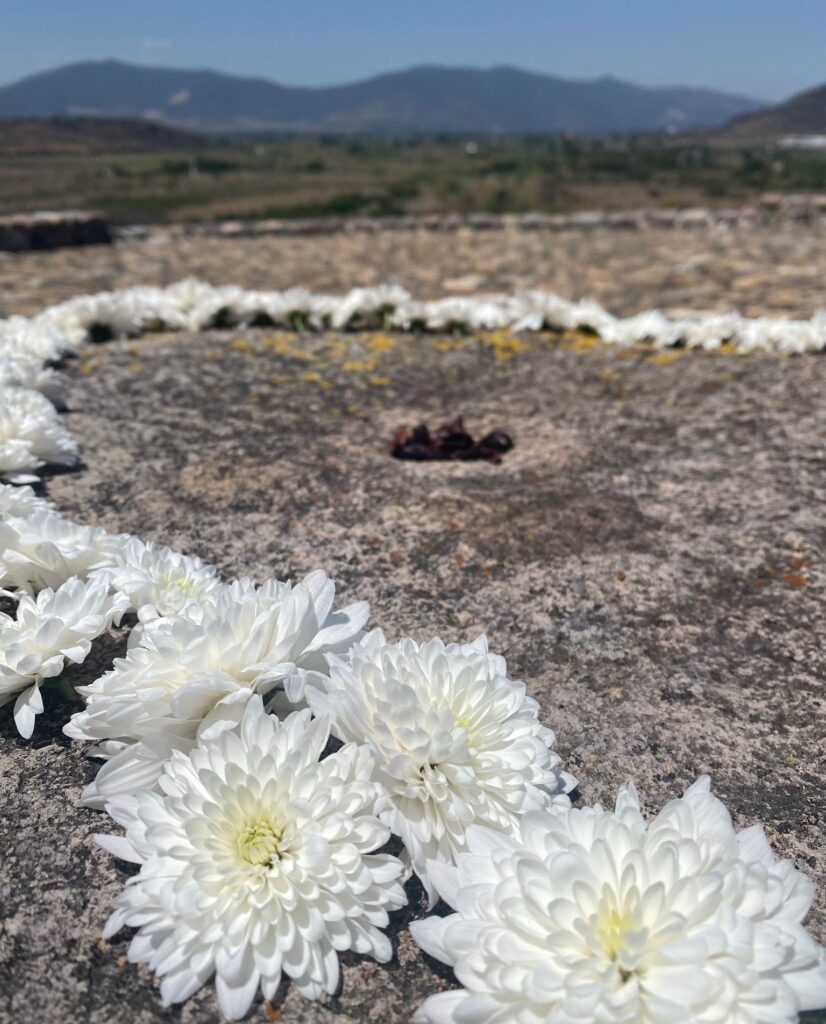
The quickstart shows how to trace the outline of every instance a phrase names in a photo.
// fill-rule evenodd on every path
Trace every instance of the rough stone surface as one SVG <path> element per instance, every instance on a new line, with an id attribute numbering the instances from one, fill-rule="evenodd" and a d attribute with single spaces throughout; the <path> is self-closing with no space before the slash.
<path id="1" fill-rule="evenodd" d="M 762 821 L 776 850 L 814 877 L 819 893 L 809 927 L 826 939 L 824 680 L 826 660 L 823 642 L 826 359 L 613 351 L 584 337 L 515 339 L 501 334 L 465 339 L 213 332 L 198 336 L 162 336 L 98 346 L 68 368 L 69 426 L 81 444 L 85 466 L 47 479 L 44 489 L 66 516 L 165 543 L 214 561 L 227 576 L 298 576 L 321 565 L 338 581 L 342 599 L 369 598 L 375 623 L 391 634 L 466 640 L 483 630 L 538 701 L 586 801 L 610 802 L 620 782 L 635 777 L 647 808 L 656 809 L 705 771 L 741 826 Z M 152 977 L 126 960 L 128 933 L 105 942 L 99 937 L 113 898 L 130 873 L 95 845 L 92 835 L 113 828 L 101 814 L 73 806 L 95 766 L 59 732 L 72 707 L 50 693 L 32 742 L 17 738 L 7 709 L 0 717 L 0 1021 L 83 1021 L 92 1024 L 219 1021 L 210 987 L 176 1010 L 162 1010 Z M 279 1008 L 284 1022 L 404 1022 L 425 995 L 450 984 L 449 974 L 416 951 L 406 924 L 424 908 L 420 889 L 410 886 L 411 906 L 393 919 L 396 959 L 387 967 L 348 957 L 340 996 L 309 1005 L 288 988 Z M 504 427 L 517 443 L 502 463 L 402 463 L 389 457 L 385 446 L 397 424 L 439 420 L 459 411 L 475 431 Z M 104 639 L 74 678 L 88 682 L 110 662 L 124 636 Z M 267 1019 L 259 1002 L 250 1019 Z"/>
<path id="2" fill-rule="evenodd" d="M 79 294 L 139 284 L 165 285 L 193 275 L 216 285 L 234 283 L 249 288 L 273 289 L 297 286 L 324 291 L 344 291 L 355 286 L 396 280 L 420 298 L 537 288 L 553 290 L 569 300 L 593 296 L 615 314 L 629 315 L 648 308 L 738 310 L 751 317 L 767 313 L 809 317 L 824 304 L 823 280 L 826 273 L 826 222 L 735 225 L 720 223 L 681 231 L 667 225 L 674 211 L 663 211 L 664 226 L 628 232 L 600 226 L 590 230 L 526 231 L 513 226 L 482 231 L 460 226 L 451 231 L 415 230 L 311 236 L 220 237 L 182 234 L 173 229 L 153 229 L 145 239 L 121 240 L 112 246 L 95 246 L 44 253 L 0 254 L 0 313 L 34 314 L 47 305 Z"/>

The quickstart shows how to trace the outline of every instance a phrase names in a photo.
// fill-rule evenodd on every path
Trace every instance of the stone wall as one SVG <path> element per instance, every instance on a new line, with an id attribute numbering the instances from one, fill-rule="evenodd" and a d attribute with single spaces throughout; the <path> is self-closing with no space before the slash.
<path id="1" fill-rule="evenodd" d="M 13 215 L 0 218 L 0 251 L 17 252 L 31 250 L 48 250 L 60 247 L 111 243 L 112 235 L 108 226 L 101 214 L 88 211 L 45 211 Z"/>
<path id="2" fill-rule="evenodd" d="M 232 237 L 267 235 L 320 235 L 340 233 L 377 233 L 387 231 L 414 232 L 424 230 L 447 232 L 465 229 L 484 231 L 557 231 L 606 229 L 644 230 L 652 228 L 683 229 L 703 228 L 719 225 L 744 226 L 780 221 L 814 223 L 826 222 L 826 194 L 787 195 L 771 193 L 763 196 L 758 204 L 727 208 L 645 209 L 622 211 L 579 211 L 568 214 L 522 213 L 429 214 L 376 217 L 326 217 L 299 219 L 230 220 L 207 223 L 170 225 L 168 230 L 175 234 Z M 147 228 L 130 227 L 122 230 L 124 237 L 135 237 L 147 234 Z"/>

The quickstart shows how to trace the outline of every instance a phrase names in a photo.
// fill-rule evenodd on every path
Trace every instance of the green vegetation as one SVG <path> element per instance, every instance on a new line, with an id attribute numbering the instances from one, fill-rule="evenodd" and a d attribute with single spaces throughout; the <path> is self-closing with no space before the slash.
<path id="1" fill-rule="evenodd" d="M 99 207 L 116 222 L 163 222 L 228 218 L 344 216 L 444 212 L 564 211 L 592 208 L 620 210 L 646 206 L 724 205 L 752 201 L 765 191 L 826 191 L 826 152 L 718 145 L 705 136 L 673 138 L 643 135 L 594 140 L 554 137 L 458 139 L 292 138 L 252 137 L 208 141 L 200 148 L 137 153 L 90 154 L 0 155 L 0 213 L 59 206 Z"/>

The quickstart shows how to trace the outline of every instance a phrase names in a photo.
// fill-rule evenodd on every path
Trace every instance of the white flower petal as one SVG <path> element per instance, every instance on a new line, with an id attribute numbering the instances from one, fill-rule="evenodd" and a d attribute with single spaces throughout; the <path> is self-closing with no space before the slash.
<path id="1" fill-rule="evenodd" d="M 335 990 L 339 979 L 338 952 L 350 949 L 387 961 L 393 949 L 379 929 L 388 923 L 388 913 L 406 903 L 399 880 L 404 867 L 397 858 L 371 853 L 388 835 L 371 813 L 381 789 L 368 778 L 372 764 L 354 747 L 343 748 L 319 762 L 317 758 L 327 732 L 325 723 L 312 720 L 308 711 L 295 712 L 282 722 L 264 712 L 261 696 L 253 695 L 242 705 L 232 704 L 229 715 L 242 706 L 243 714 L 226 728 L 201 737 L 189 755 L 177 751 L 166 764 L 160 791 L 117 796 L 107 803 L 107 811 L 126 828 L 126 837 L 97 837 L 109 851 L 141 864 L 140 873 L 124 888 L 105 933 L 111 936 L 120 924 L 139 929 L 130 946 L 129 960 L 148 964 L 162 979 L 162 997 L 167 1003 L 186 998 L 215 971 L 216 991 L 223 1013 L 234 1020 L 246 1014 L 259 986 L 268 998 L 276 991 L 283 970 L 310 999 Z"/>
<path id="2" fill-rule="evenodd" d="M 514 843 L 484 842 L 484 830 L 471 829 L 471 853 L 459 853 L 455 870 L 441 866 L 433 873 L 440 891 L 457 913 L 443 919 L 433 917 L 411 924 L 411 934 L 426 952 L 451 965 L 466 989 L 429 998 L 415 1017 L 416 1021 L 487 1022 L 642 1024 L 769 1024 L 795 1024 L 801 1011 L 826 1007 L 826 954 L 783 909 L 788 894 L 799 917 L 797 874 L 790 863 L 776 860 L 764 840 L 750 829 L 739 844 L 727 811 L 711 793 L 708 780 L 700 779 L 680 800 L 672 801 L 648 824 L 642 816 L 634 786 L 622 787 L 614 812 L 586 808 L 531 812 L 517 823 Z"/>
<path id="3" fill-rule="evenodd" d="M 489 651 L 483 637 L 470 644 L 445 644 L 437 638 L 421 646 L 408 638 L 389 645 L 380 631 L 373 631 L 352 648 L 347 659 L 328 657 L 328 673 L 307 673 L 305 698 L 315 714 L 328 716 L 337 738 L 366 745 L 374 758 L 374 777 L 384 788 L 388 801 L 381 818 L 404 842 L 413 867 L 434 902 L 439 884 L 431 876 L 431 862 L 454 863 L 457 854 L 467 849 L 469 829 L 479 824 L 494 832 L 508 835 L 525 812 L 550 807 L 553 799 L 569 805 L 556 765 L 560 759 L 550 751 L 554 733 L 539 723 L 537 703 L 525 695 L 525 685 L 507 678 L 505 660 Z"/>

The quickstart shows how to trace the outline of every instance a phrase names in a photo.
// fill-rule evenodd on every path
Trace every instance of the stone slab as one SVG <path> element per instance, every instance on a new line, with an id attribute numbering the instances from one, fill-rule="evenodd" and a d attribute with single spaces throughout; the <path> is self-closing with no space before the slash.
<path id="1" fill-rule="evenodd" d="M 822 631 L 826 576 L 823 510 L 826 493 L 826 359 L 622 353 L 582 339 L 476 339 L 216 333 L 103 344 L 68 368 L 69 425 L 83 448 L 83 468 L 47 479 L 45 490 L 65 515 L 178 547 L 215 562 L 227 576 L 298 576 L 320 565 L 338 580 L 342 599 L 369 598 L 375 623 L 392 635 L 466 640 L 484 630 L 537 700 L 585 800 L 610 802 L 620 783 L 633 776 L 649 809 L 657 808 L 705 771 L 741 826 L 763 822 L 775 848 L 812 876 L 819 892 L 810 928 L 826 939 L 824 686 L 826 654 Z M 94 767 L 59 731 L 71 708 L 52 698 L 29 744 L 17 738 L 6 710 L 0 718 L 0 1021 L 82 1021 L 92 1024 L 219 1021 L 210 987 L 177 1010 L 162 1010 L 153 978 L 126 962 L 128 933 L 104 943 L 100 930 L 129 871 L 94 845 L 93 833 L 112 829 L 102 815 L 73 805 Z M 291 1024 L 407 1021 L 423 996 L 451 984 L 447 973 L 418 953 L 407 931 L 408 919 L 422 911 L 421 891 L 412 884 L 410 909 L 396 915 L 391 932 L 397 958 L 386 967 L 349 957 L 341 995 L 312 1006 L 288 989 L 279 1012 Z M 439 420 L 460 411 L 475 431 L 504 427 L 517 443 L 501 464 L 400 463 L 387 456 L 386 443 L 397 424 Z M 87 682 L 103 669 L 124 639 L 113 634 L 75 676 Z M 249 1019 L 267 1019 L 257 1003 Z"/>

